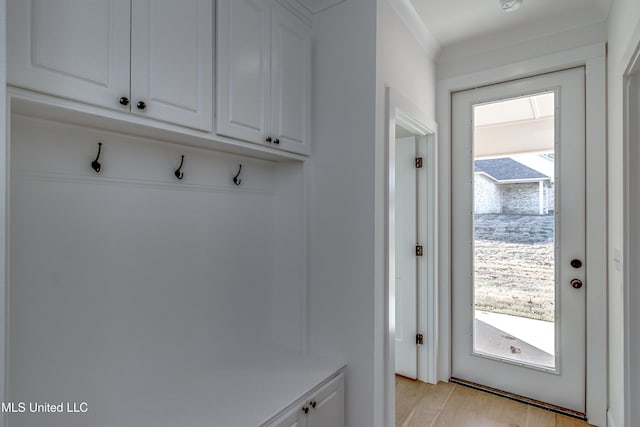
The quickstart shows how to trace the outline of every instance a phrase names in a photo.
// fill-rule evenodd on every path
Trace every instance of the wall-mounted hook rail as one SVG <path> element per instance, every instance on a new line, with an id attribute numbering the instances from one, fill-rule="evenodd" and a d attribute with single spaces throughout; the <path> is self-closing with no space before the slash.
<path id="1" fill-rule="evenodd" d="M 177 179 L 182 180 L 184 176 L 184 174 L 181 170 L 184 162 L 184 155 L 181 156 L 181 161 L 179 166 L 178 169 L 176 169 L 174 173 Z"/>
<path id="2" fill-rule="evenodd" d="M 102 142 L 98 142 L 98 151 L 97 155 L 95 159 L 91 164 L 92 169 L 97 173 L 99 173 L 101 169 L 101 163 L 97 160 L 99 160 L 101 153 Z"/>
<path id="3" fill-rule="evenodd" d="M 239 167 L 237 174 L 233 177 L 233 183 L 238 186 L 240 185 L 242 181 L 239 177 L 242 169 L 242 164 L 240 164 Z"/>

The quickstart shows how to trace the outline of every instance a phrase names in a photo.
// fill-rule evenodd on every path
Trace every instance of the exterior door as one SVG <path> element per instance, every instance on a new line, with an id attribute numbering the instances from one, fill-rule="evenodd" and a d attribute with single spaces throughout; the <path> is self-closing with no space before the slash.
<path id="1" fill-rule="evenodd" d="M 588 285 L 585 275 L 585 71 L 582 67 L 456 93 L 452 97 L 453 220 L 452 309 L 453 314 L 452 373 L 454 378 L 483 385 L 585 414 L 585 378 L 586 366 L 585 295 Z"/>
<path id="2" fill-rule="evenodd" d="M 417 174 L 415 165 L 417 145 L 416 137 L 411 136 L 396 139 L 395 182 L 395 261 L 396 314 L 395 339 L 395 351 L 396 373 L 409 378 L 417 379 L 417 348 L 416 344 L 417 324 L 417 274 L 418 266 L 416 254 L 416 247 L 418 236 L 417 205 Z"/>

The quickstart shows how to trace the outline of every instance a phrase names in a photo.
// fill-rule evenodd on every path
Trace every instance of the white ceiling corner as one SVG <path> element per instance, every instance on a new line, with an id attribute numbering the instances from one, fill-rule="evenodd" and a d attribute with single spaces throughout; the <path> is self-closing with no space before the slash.
<path id="1" fill-rule="evenodd" d="M 441 45 L 431 32 L 410 0 L 388 0 L 392 7 L 406 26 L 431 58 L 435 58 L 440 50 Z"/>
<path id="2" fill-rule="evenodd" d="M 346 0 L 295 0 L 310 12 L 314 14 L 318 13 Z"/>

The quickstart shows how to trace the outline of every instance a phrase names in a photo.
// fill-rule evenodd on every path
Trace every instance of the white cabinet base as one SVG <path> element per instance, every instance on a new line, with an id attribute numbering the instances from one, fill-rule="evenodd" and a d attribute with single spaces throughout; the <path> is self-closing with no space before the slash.
<path id="1" fill-rule="evenodd" d="M 284 414 L 271 423 L 266 427 L 344 427 L 344 374 L 340 373 L 335 377 L 317 388 L 304 397 Z"/>

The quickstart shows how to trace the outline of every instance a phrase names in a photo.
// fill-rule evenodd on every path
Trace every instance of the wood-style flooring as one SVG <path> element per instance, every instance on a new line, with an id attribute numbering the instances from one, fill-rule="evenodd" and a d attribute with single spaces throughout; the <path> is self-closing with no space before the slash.
<path id="1" fill-rule="evenodd" d="M 588 423 L 569 417 L 466 387 L 449 383 L 441 383 L 433 385 L 396 376 L 396 427 L 438 427 L 442 426 L 455 427 L 590 427 Z"/>

